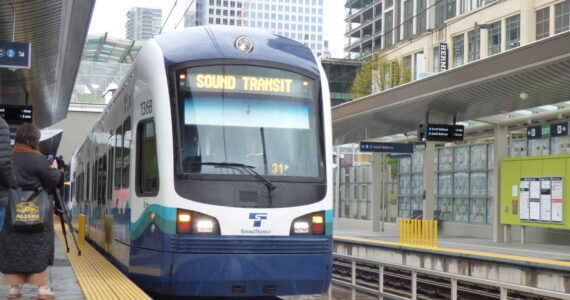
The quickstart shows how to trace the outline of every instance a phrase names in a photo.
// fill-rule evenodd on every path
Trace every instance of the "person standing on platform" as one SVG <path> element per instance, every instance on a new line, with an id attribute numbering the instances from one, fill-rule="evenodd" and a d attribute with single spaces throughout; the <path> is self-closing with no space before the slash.
<path id="1" fill-rule="evenodd" d="M 0 233 L 0 272 L 4 273 L 4 285 L 11 285 L 8 299 L 16 299 L 22 297 L 21 290 L 21 284 L 30 284 L 38 286 L 38 299 L 54 299 L 55 295 L 48 286 L 48 266 L 53 264 L 54 258 L 54 239 L 53 214 L 49 214 L 49 222 L 41 232 L 33 233 L 17 232 L 11 227 L 10 222 L 4 222 L 4 228 Z M 46 157 L 38 151 L 40 132 L 38 128 L 31 124 L 24 124 L 17 130 L 13 152 L 14 171 L 18 187 L 43 187 L 46 191 L 54 187 L 63 180 L 64 174 L 58 170 L 56 160 L 50 166 Z"/>
<path id="2" fill-rule="evenodd" d="M 5 219 L 5 212 L 8 206 L 8 188 L 16 186 L 16 182 L 14 176 L 12 156 L 9 127 L 4 119 L 0 117 L 0 231 L 2 230 Z M 1 243 L 0 247 L 2 247 Z"/>

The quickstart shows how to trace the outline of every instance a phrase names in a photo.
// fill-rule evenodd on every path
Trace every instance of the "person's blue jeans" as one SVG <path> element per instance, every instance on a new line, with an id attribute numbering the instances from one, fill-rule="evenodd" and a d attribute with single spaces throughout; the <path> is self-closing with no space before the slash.
<path id="1" fill-rule="evenodd" d="M 2 229 L 4 224 L 5 212 L 5 208 L 4 206 L 0 206 L 0 232 Z"/>

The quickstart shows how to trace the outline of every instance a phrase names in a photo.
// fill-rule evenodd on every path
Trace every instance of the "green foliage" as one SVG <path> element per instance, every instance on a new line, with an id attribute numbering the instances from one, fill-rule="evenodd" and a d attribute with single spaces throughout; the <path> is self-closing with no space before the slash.
<path id="1" fill-rule="evenodd" d="M 374 54 L 363 61 L 349 90 L 350 95 L 352 99 L 360 98 L 370 94 L 385 90 L 411 81 L 411 70 L 398 62 L 399 61 L 389 61 L 384 57 L 378 54 Z"/>

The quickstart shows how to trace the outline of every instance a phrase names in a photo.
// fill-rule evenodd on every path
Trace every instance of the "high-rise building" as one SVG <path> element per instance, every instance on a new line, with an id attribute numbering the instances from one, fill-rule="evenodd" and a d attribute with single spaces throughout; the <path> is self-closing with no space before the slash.
<path id="1" fill-rule="evenodd" d="M 319 55 L 324 52 L 323 25 L 323 0 L 196 0 L 196 7 L 195 20 L 185 23 L 191 26 L 212 24 L 217 25 L 228 25 L 249 27 L 261 29 L 296 40 L 306 45 Z M 187 19 L 192 18 L 187 13 Z"/>
<path id="2" fill-rule="evenodd" d="M 133 40 L 147 40 L 159 33 L 162 23 L 162 9 L 156 9 L 140 7 L 133 7 L 127 12 L 126 33 L 126 39 Z"/>

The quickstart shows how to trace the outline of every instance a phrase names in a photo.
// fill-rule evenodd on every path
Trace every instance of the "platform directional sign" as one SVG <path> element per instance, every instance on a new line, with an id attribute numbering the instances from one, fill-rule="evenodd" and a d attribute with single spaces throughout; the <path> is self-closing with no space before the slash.
<path id="1" fill-rule="evenodd" d="M 15 68 L 30 68 L 31 62 L 31 45 L 32 44 L 28 43 L 1 42 L 0 43 L 0 67 Z"/>
<path id="2" fill-rule="evenodd" d="M 399 153 L 413 153 L 413 144 L 397 143 L 391 143 L 369 142 L 360 142 L 360 152 L 378 152 Z"/>
<path id="3" fill-rule="evenodd" d="M 564 136 L 568 136 L 568 122 L 562 122 L 564 123 L 547 124 L 527 127 L 527 138 L 530 139 L 547 138 L 551 137 Z"/>
<path id="4" fill-rule="evenodd" d="M 431 141 L 459 141 L 463 140 L 464 136 L 464 125 L 434 124 L 428 124 L 427 129 L 426 136 L 426 140 Z"/>

